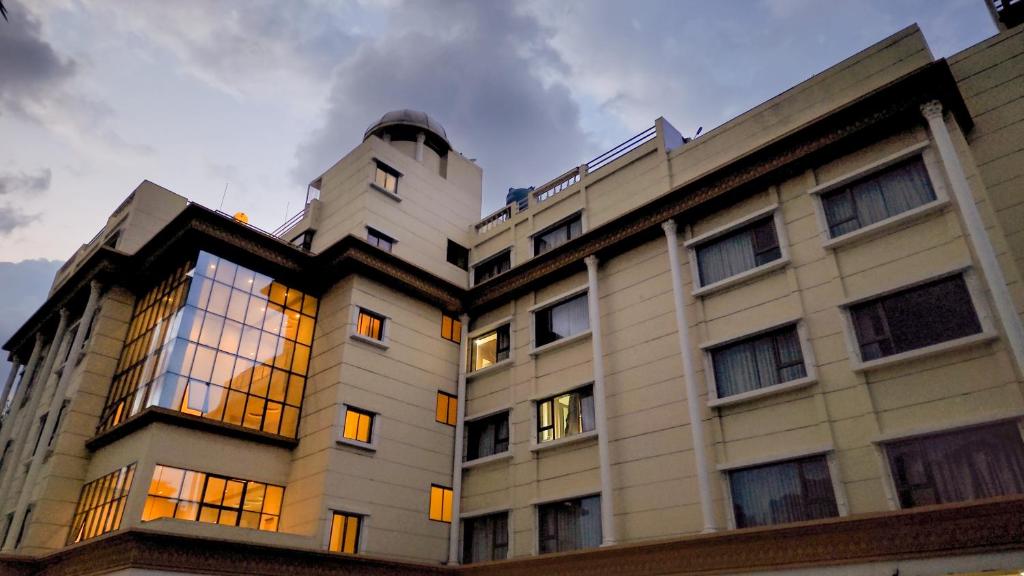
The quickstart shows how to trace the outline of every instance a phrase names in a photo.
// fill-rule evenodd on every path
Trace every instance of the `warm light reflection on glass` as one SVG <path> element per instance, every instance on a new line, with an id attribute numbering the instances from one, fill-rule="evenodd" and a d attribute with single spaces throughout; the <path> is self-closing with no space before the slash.
<path id="1" fill-rule="evenodd" d="M 119 529 L 127 496 L 130 490 L 135 469 L 135 464 L 131 464 L 88 483 L 83 486 L 67 540 L 69 544 L 80 542 Z"/>
<path id="2" fill-rule="evenodd" d="M 163 518 L 169 518 L 251 528 L 267 531 L 277 531 L 284 488 L 280 486 L 158 465 L 154 470 L 141 520 L 147 521 Z"/>

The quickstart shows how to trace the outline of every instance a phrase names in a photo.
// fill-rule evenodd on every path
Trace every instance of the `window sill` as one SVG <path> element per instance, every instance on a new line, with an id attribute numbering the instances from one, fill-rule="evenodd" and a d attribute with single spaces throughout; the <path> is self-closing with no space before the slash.
<path id="1" fill-rule="evenodd" d="M 790 262 L 789 257 L 784 257 L 733 276 L 694 290 L 692 296 L 699 297 L 706 296 L 732 287 L 738 285 L 747 283 L 755 279 L 787 266 Z"/>
<path id="2" fill-rule="evenodd" d="M 984 331 L 977 334 L 967 336 L 926 347 L 868 361 L 851 360 L 851 369 L 856 372 L 861 372 L 937 355 L 960 349 L 987 343 L 996 339 L 999 335 L 990 331 Z"/>
<path id="3" fill-rule="evenodd" d="M 554 341 L 533 349 L 529 352 L 530 356 L 536 356 L 548 351 L 562 347 L 591 336 L 593 331 L 587 330 L 577 334 Z"/>
<path id="4" fill-rule="evenodd" d="M 941 212 L 950 202 L 946 199 L 941 198 L 931 202 L 843 235 L 825 241 L 822 245 L 826 250 L 834 250 L 838 248 L 857 244 L 910 225 L 917 221 L 937 212 Z"/>
<path id="5" fill-rule="evenodd" d="M 402 199 L 397 193 L 391 192 L 371 182 L 369 185 L 371 189 L 373 189 L 379 192 L 397 202 L 401 202 Z"/>
<path id="6" fill-rule="evenodd" d="M 530 452 L 537 452 L 582 442 L 593 439 L 596 439 L 598 435 L 596 430 L 587 432 L 541 443 L 531 442 Z"/>
<path id="7" fill-rule="evenodd" d="M 363 451 L 372 452 L 376 452 L 377 448 L 375 443 L 366 443 L 341 437 L 341 438 L 336 439 L 336 444 L 346 447 L 353 447 Z"/>
<path id="8" fill-rule="evenodd" d="M 469 372 L 466 375 L 467 380 L 482 376 L 493 372 L 497 372 L 512 366 L 512 358 L 510 358 L 503 360 L 489 366 Z"/>
<path id="9" fill-rule="evenodd" d="M 510 450 L 503 451 L 504 452 L 468 461 L 462 463 L 462 467 L 464 470 L 506 460 L 511 460 L 513 456 Z"/>
<path id="10" fill-rule="evenodd" d="M 756 400 L 761 398 L 807 387 L 816 383 L 817 379 L 813 376 L 809 376 L 755 390 L 708 401 L 707 405 L 711 408 L 730 406 Z"/>
<path id="11" fill-rule="evenodd" d="M 367 337 L 357 333 L 351 333 L 350 338 L 356 341 L 368 344 L 386 351 L 389 347 L 388 343 L 368 337 Z"/>

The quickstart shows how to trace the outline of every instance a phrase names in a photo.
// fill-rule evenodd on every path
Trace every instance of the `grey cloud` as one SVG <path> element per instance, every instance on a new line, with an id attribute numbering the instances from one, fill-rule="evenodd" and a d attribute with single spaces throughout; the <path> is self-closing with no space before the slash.
<path id="1" fill-rule="evenodd" d="M 16 1 L 8 4 L 8 14 L 10 21 L 0 25 L 0 79 L 0 112 L 5 110 L 16 114 L 29 115 L 27 107 L 34 100 L 47 98 L 54 89 L 72 76 L 75 70 L 75 61 L 62 59 L 48 42 L 42 39 L 40 22 L 30 15 L 25 6 Z"/>
<path id="2" fill-rule="evenodd" d="M 0 174 L 0 195 L 16 193 L 27 194 L 39 194 L 48 190 L 50 186 L 52 175 L 51 170 L 47 168 L 39 170 L 36 174 L 27 174 L 23 172 L 18 173 Z"/>
<path id="3" fill-rule="evenodd" d="M 16 207 L 9 205 L 0 206 L 0 236 L 8 235 L 16 229 L 23 227 L 36 221 L 40 216 L 36 215 L 26 214 Z"/>
<path id="4" fill-rule="evenodd" d="M 392 10 L 386 33 L 366 42 L 336 68 L 324 125 L 299 147 L 293 174 L 299 182 L 308 182 L 360 141 L 364 128 L 390 109 L 411 108 L 427 111 L 444 125 L 455 149 L 478 160 L 484 171 L 485 211 L 501 205 L 507 187 L 540 184 L 586 159 L 596 148 L 580 125 L 580 113 L 566 86 L 551 79 L 567 69 L 549 43 L 550 32 L 531 16 L 518 12 L 506 3 L 456 2 L 406 2 Z"/>

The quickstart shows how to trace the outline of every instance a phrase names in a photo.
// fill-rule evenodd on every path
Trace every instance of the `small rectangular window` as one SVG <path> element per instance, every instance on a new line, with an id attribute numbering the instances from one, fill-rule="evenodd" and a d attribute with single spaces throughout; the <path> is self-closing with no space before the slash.
<path id="1" fill-rule="evenodd" d="M 55 440 L 59 432 L 61 424 L 69 403 L 66 399 L 61 405 L 57 414 L 55 423 L 48 440 L 47 445 L 48 448 L 52 447 Z"/>
<path id="2" fill-rule="evenodd" d="M 710 350 L 718 398 L 722 398 L 763 388 L 805 377 L 807 374 L 796 325 L 791 325 L 786 327 L 718 347 Z"/>
<path id="3" fill-rule="evenodd" d="M 1024 444 L 1018 424 L 1014 422 L 1003 422 L 976 428 L 941 433 L 888 443 L 884 448 L 901 507 L 906 508 L 926 505 L 965 501 L 1014 494 L 1024 494 Z"/>
<path id="4" fill-rule="evenodd" d="M 540 255 L 581 235 L 582 231 L 582 218 L 581 214 L 576 214 L 570 218 L 551 227 L 535 235 L 533 240 L 534 246 L 534 256 Z"/>
<path id="5" fill-rule="evenodd" d="M 916 157 L 873 174 L 841 188 L 822 195 L 821 199 L 829 229 L 830 237 L 835 238 L 897 215 L 936 200 L 936 195 L 921 157 Z"/>
<path id="6" fill-rule="evenodd" d="M 471 370 L 479 370 L 508 359 L 510 350 L 510 334 L 509 325 L 504 325 L 495 330 L 473 338 L 471 344 Z"/>
<path id="7" fill-rule="evenodd" d="M 431 520 L 450 523 L 452 516 L 453 492 L 451 488 L 436 485 L 432 485 L 430 493 L 429 514 L 429 519 Z"/>
<path id="8" fill-rule="evenodd" d="M 370 412 L 347 406 L 346 407 L 344 425 L 342 434 L 343 438 L 368 444 L 371 443 L 375 414 Z"/>
<path id="9" fill-rule="evenodd" d="M 458 397 L 439 391 L 438 390 L 436 400 L 436 421 L 447 425 L 455 426 L 457 422 L 457 415 Z"/>
<path id="10" fill-rule="evenodd" d="M 372 228 L 367 227 L 367 239 L 368 243 L 388 252 L 391 252 L 396 241 L 392 238 Z"/>
<path id="11" fill-rule="evenodd" d="M 837 516 L 838 511 L 829 470 L 825 455 L 729 471 L 729 482 L 732 498 L 736 528 L 777 524 Z"/>
<path id="12" fill-rule="evenodd" d="M 486 260 L 474 266 L 474 284 L 480 284 L 509 270 L 511 266 L 511 251 L 507 250 Z"/>
<path id="13" fill-rule="evenodd" d="M 873 300 L 851 306 L 849 310 L 863 362 L 925 347 L 979 333 L 982 329 L 965 281 L 961 274 L 905 289 Z"/>
<path id="14" fill-rule="evenodd" d="M 539 553 L 561 552 L 596 547 L 601 544 L 602 538 L 600 515 L 601 502 L 599 496 L 592 496 L 584 498 L 575 499 L 538 506 L 539 531 Z"/>
<path id="15" fill-rule="evenodd" d="M 503 512 L 489 515 L 465 519 L 463 523 L 463 563 L 471 563 L 506 559 L 508 554 L 508 512 Z"/>
<path id="16" fill-rule="evenodd" d="M 46 419 L 47 419 L 48 413 L 44 413 L 38 420 L 38 427 L 37 438 L 33 446 L 32 457 L 36 454 L 41 445 L 43 437 Z"/>
<path id="17" fill-rule="evenodd" d="M 131 464 L 92 481 L 83 486 L 73 519 L 67 542 L 71 544 L 87 540 L 105 533 L 118 530 L 122 520 L 126 499 L 131 487 L 136 464 Z"/>
<path id="18" fill-rule="evenodd" d="M 779 259 L 782 255 L 775 226 L 774 216 L 769 216 L 717 237 L 699 245 L 695 248 L 701 286 L 707 286 Z"/>
<path id="19" fill-rule="evenodd" d="M 539 347 L 564 338 L 570 337 L 589 330 L 588 294 L 584 293 L 535 312 L 535 346 Z"/>
<path id="20" fill-rule="evenodd" d="M 594 401 L 592 388 L 589 386 L 564 394 L 537 402 L 537 442 L 541 443 L 589 432 L 595 430 Z"/>
<path id="21" fill-rule="evenodd" d="M 376 166 L 374 180 L 373 184 L 380 189 L 393 194 L 397 194 L 397 185 L 398 179 L 402 176 L 399 172 L 381 162 L 377 161 Z"/>
<path id="22" fill-rule="evenodd" d="M 352 554 L 358 553 L 359 537 L 363 516 L 354 514 L 341 512 L 333 512 L 328 551 Z"/>
<path id="23" fill-rule="evenodd" d="M 452 342 L 457 343 L 461 343 L 462 323 L 458 318 L 442 313 L 442 325 L 441 334 L 443 338 Z"/>
<path id="24" fill-rule="evenodd" d="M 466 423 L 466 437 L 464 461 L 469 461 L 509 451 L 509 412 L 502 413 L 471 421 Z"/>
<path id="25" fill-rule="evenodd" d="M 359 335 L 376 340 L 382 341 L 384 336 L 384 329 L 385 317 L 361 308 L 358 313 L 356 331 Z"/>
<path id="26" fill-rule="evenodd" d="M 446 256 L 447 262 L 452 264 L 464 270 L 468 270 L 469 254 L 469 249 L 449 239 L 447 243 L 447 252 Z"/>

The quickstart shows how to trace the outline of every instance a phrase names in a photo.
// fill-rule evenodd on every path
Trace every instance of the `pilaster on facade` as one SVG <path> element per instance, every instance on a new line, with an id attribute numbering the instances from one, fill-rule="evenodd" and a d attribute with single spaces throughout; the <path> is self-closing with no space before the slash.
<path id="1" fill-rule="evenodd" d="M 593 372 L 594 383 L 593 387 L 595 420 L 598 439 L 599 464 L 601 484 L 601 506 L 602 546 L 612 545 L 617 542 L 614 520 L 614 504 L 610 457 L 609 438 L 607 422 L 606 392 L 602 338 L 599 286 L 598 279 L 598 259 L 596 255 L 589 255 L 584 260 L 587 268 L 588 280 L 588 311 L 591 332 Z"/>
<path id="2" fill-rule="evenodd" d="M 466 387 L 466 377 L 468 353 L 468 334 L 469 316 L 464 314 L 460 316 L 461 326 L 458 363 L 457 408 L 457 420 L 454 441 L 452 478 L 453 498 L 449 539 L 448 563 L 454 565 L 459 563 L 459 547 L 461 524 L 460 518 L 462 485 L 465 426 L 465 413 L 467 400 Z"/>

